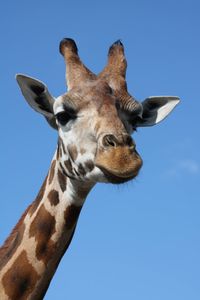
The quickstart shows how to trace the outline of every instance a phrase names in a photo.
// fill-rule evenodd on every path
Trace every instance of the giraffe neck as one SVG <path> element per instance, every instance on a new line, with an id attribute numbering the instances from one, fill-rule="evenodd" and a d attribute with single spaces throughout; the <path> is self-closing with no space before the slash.
<path id="1" fill-rule="evenodd" d="M 92 186 L 83 184 L 64 175 L 56 158 L 59 155 L 56 153 L 53 160 L 48 174 L 44 182 L 36 199 L 27 209 L 3 246 L 0 250 L 0 299 L 21 300 L 32 299 L 36 300 L 43 299 L 52 278 L 62 257 L 70 244 L 80 212 L 86 197 Z"/>

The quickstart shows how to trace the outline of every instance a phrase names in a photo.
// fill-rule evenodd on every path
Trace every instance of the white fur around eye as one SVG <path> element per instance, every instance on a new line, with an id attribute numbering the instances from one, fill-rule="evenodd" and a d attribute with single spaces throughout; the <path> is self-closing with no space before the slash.
<path id="1" fill-rule="evenodd" d="M 59 106 L 55 108 L 54 114 L 56 115 L 57 114 L 65 111 L 63 107 L 64 106 Z"/>

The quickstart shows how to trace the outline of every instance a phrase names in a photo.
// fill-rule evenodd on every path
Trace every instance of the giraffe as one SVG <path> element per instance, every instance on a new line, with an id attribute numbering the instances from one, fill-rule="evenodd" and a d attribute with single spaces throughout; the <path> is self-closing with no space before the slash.
<path id="1" fill-rule="evenodd" d="M 128 93 L 125 76 L 127 65 L 122 42 L 119 40 L 112 44 L 109 50 L 107 63 L 103 71 L 96 75 L 83 64 L 79 56 L 76 44 L 71 38 L 65 38 L 60 43 L 60 52 L 63 56 L 66 64 L 66 77 L 68 92 L 56 98 L 52 96 L 43 82 L 19 73 L 16 78 L 23 95 L 31 107 L 45 117 L 50 126 L 58 131 L 58 144 L 45 180 L 34 202 L 28 207 L 0 250 L 0 300 L 8 300 L 43 299 L 49 285 L 62 257 L 66 251 L 72 239 L 80 213 L 88 193 L 97 182 L 120 184 L 135 178 L 142 166 L 142 160 L 136 149 L 135 143 L 131 135 L 137 127 L 153 126 L 163 120 L 181 100 L 174 96 L 163 96 L 149 97 L 141 103 Z"/>

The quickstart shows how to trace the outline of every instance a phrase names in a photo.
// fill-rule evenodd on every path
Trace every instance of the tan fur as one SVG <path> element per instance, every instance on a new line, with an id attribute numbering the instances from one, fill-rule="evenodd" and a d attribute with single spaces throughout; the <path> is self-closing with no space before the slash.
<path id="1" fill-rule="evenodd" d="M 51 168 L 49 174 L 49 183 L 50 185 L 54 177 L 55 171 L 55 167 L 56 161 L 55 159 L 52 163 Z"/>
<path id="2" fill-rule="evenodd" d="M 70 156 L 70 158 L 73 160 L 71 161 L 75 161 L 77 157 L 78 153 L 76 145 L 70 145 L 68 148 L 68 152 Z"/>

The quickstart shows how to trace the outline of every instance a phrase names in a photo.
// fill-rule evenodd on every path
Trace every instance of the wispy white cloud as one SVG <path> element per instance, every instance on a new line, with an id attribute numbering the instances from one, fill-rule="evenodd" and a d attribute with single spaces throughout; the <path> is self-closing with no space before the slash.
<path id="1" fill-rule="evenodd" d="M 179 178 L 183 175 L 198 175 L 200 172 L 200 163 L 197 161 L 193 159 L 188 159 L 182 159 L 178 161 L 174 162 L 173 166 L 167 170 L 166 175 L 169 176 Z"/>
<path id="2" fill-rule="evenodd" d="M 179 162 L 179 169 L 183 169 L 182 170 L 192 174 L 196 174 L 199 173 L 200 169 L 200 167 L 197 161 L 196 161 L 192 159 L 186 159 Z"/>

